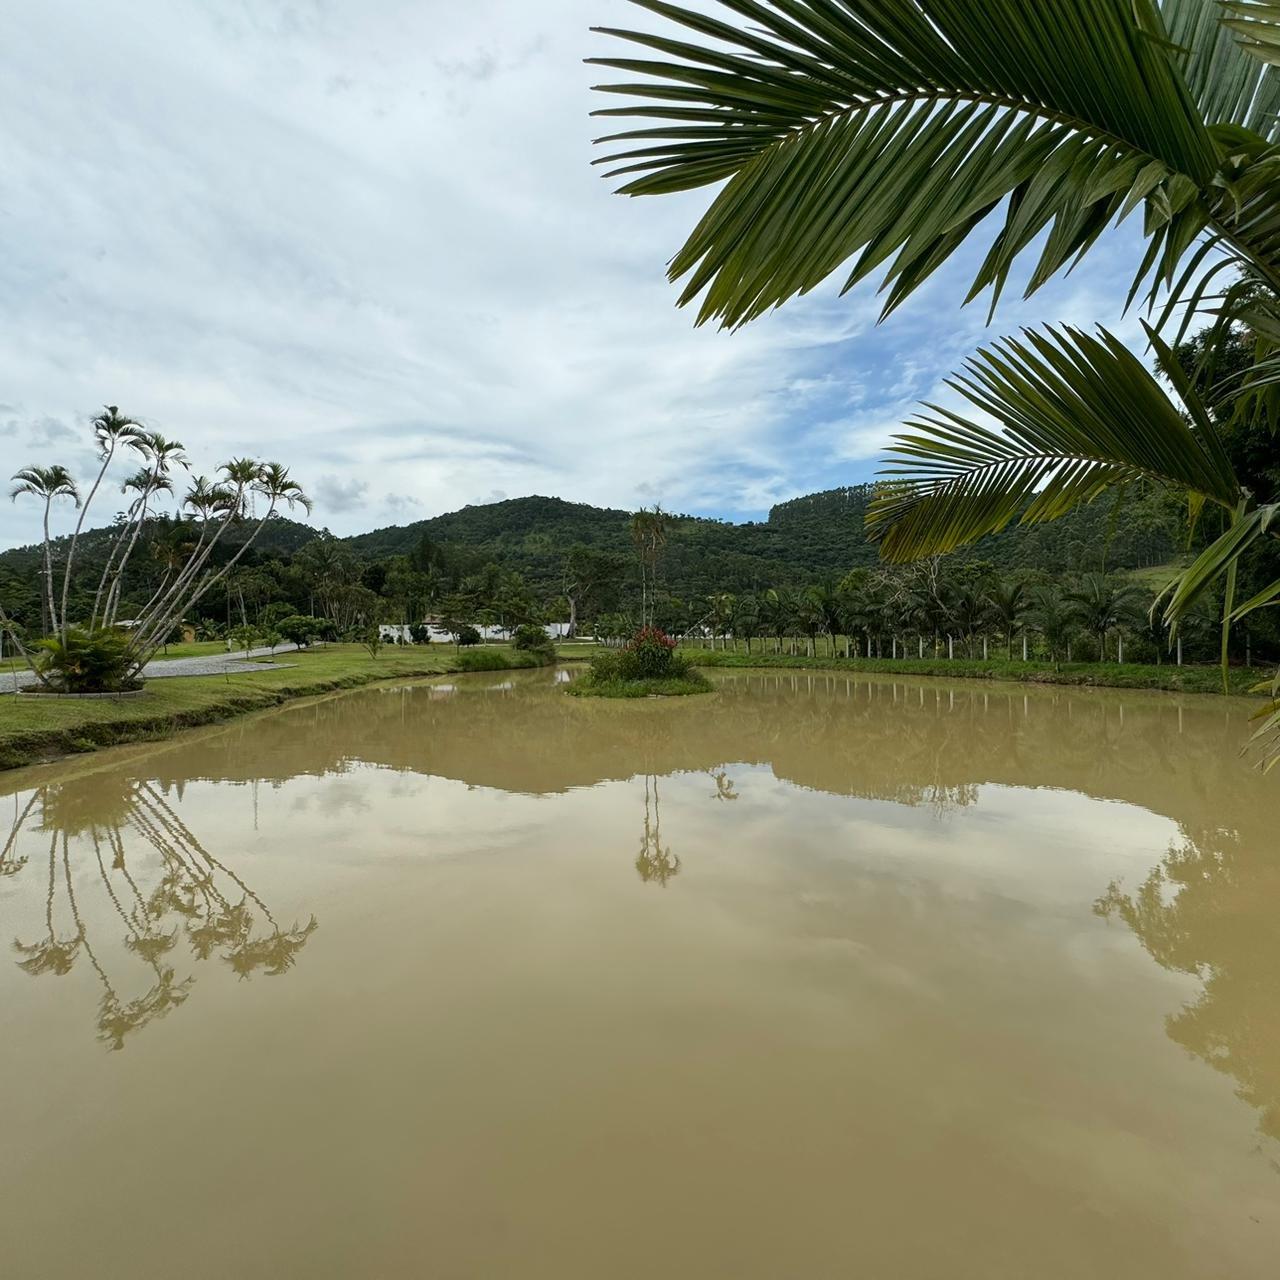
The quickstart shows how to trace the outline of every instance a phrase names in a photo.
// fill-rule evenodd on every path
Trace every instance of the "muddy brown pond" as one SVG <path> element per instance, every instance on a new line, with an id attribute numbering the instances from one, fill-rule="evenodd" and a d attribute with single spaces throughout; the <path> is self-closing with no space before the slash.
<path id="1" fill-rule="evenodd" d="M 791 673 L 727 675 L 710 698 L 623 703 L 565 698 L 554 671 L 376 688 L 279 710 L 171 741 L 0 776 L 0 1275 L 45 1280 L 115 1277 L 769 1278 L 1275 1277 L 1280 1253 L 1280 776 L 1262 778 L 1241 755 L 1248 705 L 1220 699 Z"/>

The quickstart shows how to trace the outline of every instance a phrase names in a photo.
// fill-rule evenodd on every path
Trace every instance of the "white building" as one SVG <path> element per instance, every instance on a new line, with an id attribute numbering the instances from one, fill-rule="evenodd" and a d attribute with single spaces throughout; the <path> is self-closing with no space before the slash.
<path id="1" fill-rule="evenodd" d="M 379 624 L 380 639 L 385 643 L 412 643 L 411 624 Z M 452 643 L 454 637 L 434 619 L 428 619 L 426 623 L 432 643 Z M 497 627 L 477 627 L 483 642 L 505 642 L 510 638 L 509 633 Z M 563 639 L 567 630 L 567 623 L 550 623 L 543 627 L 544 632 L 553 640 Z"/>

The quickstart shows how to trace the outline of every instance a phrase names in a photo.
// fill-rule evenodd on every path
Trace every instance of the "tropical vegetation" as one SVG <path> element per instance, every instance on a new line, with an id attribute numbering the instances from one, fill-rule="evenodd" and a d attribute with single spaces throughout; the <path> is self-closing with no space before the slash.
<path id="1" fill-rule="evenodd" d="M 282 507 L 311 509 L 309 499 L 281 464 L 237 457 L 222 465 L 216 481 L 197 475 L 181 498 L 177 516 L 167 518 L 162 535 L 148 543 L 157 562 L 158 580 L 133 617 L 121 618 L 122 582 L 149 518 L 154 522 L 158 504 L 174 495 L 174 471 L 190 467 L 182 444 L 147 429 L 110 404 L 91 423 L 99 464 L 84 498 L 72 474 L 62 465 L 24 467 L 13 476 L 12 499 L 35 498 L 42 510 L 41 630 L 32 646 L 24 641 L 28 631 L 0 605 L 0 627 L 46 689 L 70 692 L 115 691 L 134 686 L 147 662 L 166 644 L 185 615 L 232 572 L 257 535 Z M 129 453 L 142 464 L 120 487 L 130 500 L 105 541 L 103 554 L 90 575 L 97 580 L 92 592 L 72 596 L 80 539 L 88 512 L 116 458 Z M 79 513 L 61 558 L 56 563 L 49 521 L 54 503 L 70 501 Z M 219 560 L 214 557 L 228 529 L 241 523 L 250 526 L 235 552 Z"/>
<path id="2" fill-rule="evenodd" d="M 569 692 L 577 696 L 595 696 L 629 698 L 652 696 L 676 696 L 709 692 L 712 686 L 693 666 L 692 657 L 678 651 L 678 641 L 651 623 L 642 626 L 622 647 L 602 649 L 591 657 L 588 673 L 569 686 Z"/>
<path id="3" fill-rule="evenodd" d="M 1240 569 L 1260 542 L 1280 536 L 1277 499 L 1254 492 L 1228 454 L 1223 421 L 1273 434 L 1280 423 L 1280 52 L 1280 6 L 1259 0 L 1016 0 L 998 7 L 933 0 L 724 0 L 694 9 L 660 0 L 633 0 L 673 25 L 665 31 L 608 31 L 646 54 L 594 59 L 630 78 L 599 87 L 628 101 L 596 114 L 640 123 L 603 137 L 611 172 L 633 196 L 717 187 L 705 215 L 669 265 L 683 304 L 698 301 L 698 318 L 735 327 L 846 270 L 844 288 L 877 274 L 890 314 L 973 236 L 988 246 L 966 301 L 988 291 L 993 309 L 1019 259 L 1032 255 L 1028 293 L 1080 259 L 1110 226 L 1141 208 L 1146 245 L 1128 294 L 1149 306 L 1147 338 L 1174 395 L 1114 334 L 1062 326 L 998 340 L 979 352 L 951 382 L 952 390 L 995 424 L 929 404 L 898 439 L 867 523 L 887 560 L 903 562 L 948 552 L 1009 525 L 1054 520 L 1108 492 L 1152 484 L 1185 497 L 1193 524 L 1208 507 L 1216 513 L 1212 540 L 1161 596 L 1160 615 L 1174 633 L 1216 587 L 1224 670 L 1232 625 L 1280 600 L 1280 577 L 1241 600 Z M 1210 320 L 1193 377 L 1180 362 L 1176 346 L 1199 316 Z M 1220 353 L 1243 340 L 1250 359 L 1229 377 L 1215 376 Z"/>

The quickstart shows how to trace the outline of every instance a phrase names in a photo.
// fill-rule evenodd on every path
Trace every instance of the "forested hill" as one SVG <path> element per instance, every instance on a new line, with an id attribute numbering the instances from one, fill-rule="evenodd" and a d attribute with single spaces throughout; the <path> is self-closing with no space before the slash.
<path id="1" fill-rule="evenodd" d="M 766 521 L 740 524 L 681 515 L 670 516 L 660 570 L 664 589 L 683 599 L 723 591 L 739 593 L 839 578 L 851 568 L 875 563 L 878 553 L 862 531 L 870 487 L 857 485 L 804 496 L 774 506 Z M 618 555 L 624 575 L 634 567 L 628 512 L 537 496 L 474 506 L 403 526 L 391 526 L 337 541 L 371 567 L 434 546 L 462 571 L 475 571 L 489 563 L 520 574 L 532 588 L 548 596 L 557 592 L 568 550 L 578 544 Z M 1051 524 L 1011 528 L 958 554 L 965 560 L 984 560 L 1001 569 L 1036 569 L 1052 572 L 1142 567 L 1167 561 L 1177 552 L 1181 518 L 1176 502 L 1155 493 L 1128 497 L 1117 507 L 1113 500 L 1099 501 Z M 23 612 L 38 606 L 39 549 L 27 546 L 0 553 L 0 599 Z M 296 552 L 323 532 L 287 519 L 272 520 L 244 562 L 246 567 L 273 561 L 287 566 Z M 107 547 L 112 530 L 102 529 L 84 535 L 78 559 L 88 582 Z M 241 535 L 232 532 L 223 544 L 234 548 Z M 149 557 L 137 559 L 141 570 Z"/>
<path id="2" fill-rule="evenodd" d="M 738 592 L 840 576 L 852 567 L 876 563 L 878 551 L 866 538 L 863 525 L 871 486 L 853 486 L 807 495 L 773 506 L 767 521 L 740 524 L 681 515 L 670 517 L 662 564 L 663 581 L 675 595 L 694 595 L 720 591 Z M 403 526 L 393 526 L 344 540 L 361 558 L 372 560 L 411 553 L 425 539 L 520 572 L 533 584 L 550 584 L 560 572 L 565 551 L 576 544 L 630 556 L 629 512 L 537 496 L 475 506 Z M 961 553 L 966 559 L 986 560 L 998 567 L 1061 571 L 1143 567 L 1169 560 L 1178 550 L 1180 512 L 1166 496 L 1151 493 L 1127 498 L 1117 507 L 1111 498 L 1081 509 L 1060 521 L 1032 527 L 1013 527 Z"/>

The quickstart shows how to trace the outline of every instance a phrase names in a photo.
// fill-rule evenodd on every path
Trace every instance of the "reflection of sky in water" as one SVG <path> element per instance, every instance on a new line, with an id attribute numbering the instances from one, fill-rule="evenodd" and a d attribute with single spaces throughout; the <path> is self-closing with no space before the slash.
<path id="1" fill-rule="evenodd" d="M 732 1238 L 733 1275 L 840 1274 L 849 1256 L 914 1259 L 876 1274 L 1263 1276 L 1280 1245 L 1277 1038 L 1273 787 L 1238 762 L 1239 708 L 1216 702 L 878 682 L 730 681 L 720 696 L 675 705 L 581 705 L 540 674 L 368 691 L 222 727 L 173 743 L 43 771 L 14 798 L 32 810 L 0 883 L 3 925 L 29 944 L 45 927 L 49 839 L 54 838 L 56 937 L 85 936 L 126 1006 L 149 991 L 136 914 L 172 871 L 173 831 L 191 869 L 175 901 L 203 904 L 190 923 L 172 912 L 148 932 L 184 1001 L 128 1039 L 107 1073 L 94 1034 L 102 987 L 85 956 L 63 977 L 0 968 L 0 1068 L 10 1080 L 39 1080 L 47 1106 L 0 1105 L 10 1149 L 26 1153 L 20 1180 L 0 1172 L 0 1228 L 53 1249 L 65 1274 L 86 1274 L 74 1240 L 53 1228 L 69 1210 L 98 1239 L 127 1205 L 146 1202 L 184 1238 L 194 1200 L 230 1204 L 227 1173 L 249 1148 L 271 1190 L 241 1237 L 279 1271 L 410 1274 L 425 1223 L 444 1274 L 717 1274 Z M 206 961 L 188 943 L 208 907 L 202 877 L 224 916 L 244 901 L 256 921 L 242 942 L 234 915 Z M 123 1158 L 142 1113 L 155 1157 L 178 1182 Z M 602 1266 L 587 1245 L 628 1238 L 638 1270 Z M 640 1197 L 665 1227 L 637 1238 L 618 1209 Z M 972 1235 L 971 1271 L 947 1264 L 942 1242 Z M 360 1151 L 358 1209 L 333 1153 Z M 542 1229 L 571 1213 L 577 1244 L 549 1246 Z M 146 1247 L 138 1274 L 164 1274 L 170 1255 Z M 361 1253 L 341 1223 L 377 1221 Z M 473 1231 L 484 1205 L 500 1215 L 502 1232 Z"/>

